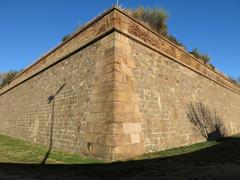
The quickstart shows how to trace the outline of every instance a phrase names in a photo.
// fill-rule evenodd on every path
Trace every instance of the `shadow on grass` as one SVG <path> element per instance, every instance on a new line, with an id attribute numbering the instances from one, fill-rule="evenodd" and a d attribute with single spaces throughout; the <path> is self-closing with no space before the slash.
<path id="1" fill-rule="evenodd" d="M 47 165 L 43 166 L 35 164 L 18 164 L 0 163 L 0 179 L 108 179 L 113 180 L 124 179 L 132 179 L 136 180 L 143 179 L 207 179 L 240 179 L 240 138 L 225 138 L 217 145 L 204 149 L 190 153 L 171 157 L 151 159 L 139 160 L 135 161 L 119 162 L 100 164 L 70 165 L 63 164 L 55 165 Z"/>

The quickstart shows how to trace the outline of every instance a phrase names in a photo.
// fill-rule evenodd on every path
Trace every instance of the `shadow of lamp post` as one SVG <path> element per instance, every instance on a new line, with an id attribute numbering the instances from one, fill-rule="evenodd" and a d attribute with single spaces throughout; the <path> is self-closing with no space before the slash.
<path id="1" fill-rule="evenodd" d="M 65 82 L 58 90 L 55 94 L 48 97 L 48 104 L 52 104 L 51 117 L 50 133 L 49 140 L 49 148 L 46 154 L 45 155 L 44 159 L 42 160 L 41 165 L 47 164 L 46 163 L 46 162 L 49 156 L 52 149 L 53 139 L 53 134 L 54 118 L 55 103 L 55 99 L 56 97 L 64 87 L 65 86 Z"/>

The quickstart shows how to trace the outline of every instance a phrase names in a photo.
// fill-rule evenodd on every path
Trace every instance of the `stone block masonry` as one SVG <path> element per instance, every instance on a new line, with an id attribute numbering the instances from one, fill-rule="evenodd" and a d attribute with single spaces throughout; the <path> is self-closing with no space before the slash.
<path id="1" fill-rule="evenodd" d="M 220 118 L 225 130 L 225 135 L 232 135 L 240 132 L 240 88 L 223 75 L 213 70 L 183 50 L 157 34 L 155 32 L 117 8 L 112 8 L 83 27 L 68 40 L 44 56 L 38 61 L 16 77 L 12 82 L 0 89 L 0 133 L 21 138 L 36 143 L 48 145 L 52 142 L 53 148 L 109 161 L 131 158 L 142 154 L 204 141 L 202 134 L 194 127 L 189 118 L 189 106 L 201 103 Z"/>

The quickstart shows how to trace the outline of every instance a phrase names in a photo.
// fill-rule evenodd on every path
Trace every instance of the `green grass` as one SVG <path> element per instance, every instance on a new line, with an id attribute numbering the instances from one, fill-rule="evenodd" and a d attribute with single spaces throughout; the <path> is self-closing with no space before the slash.
<path id="1" fill-rule="evenodd" d="M 149 159 L 158 158 L 171 157 L 186 154 L 196 152 L 202 150 L 222 144 L 227 144 L 225 143 L 229 141 L 232 142 L 228 139 L 236 140 L 234 139 L 239 139 L 240 135 L 235 135 L 233 136 L 224 138 L 220 141 L 208 141 L 197 143 L 191 145 L 174 148 L 168 149 L 168 150 L 151 153 L 150 153 L 137 157 L 136 160 Z"/>
<path id="2" fill-rule="evenodd" d="M 103 179 L 112 179 L 113 176 L 116 180 L 125 179 L 133 180 L 144 179 L 209 179 L 218 179 L 221 177 L 233 177 L 233 179 L 239 179 L 240 175 L 240 158 L 239 154 L 240 150 L 240 135 L 237 136 L 224 138 L 219 141 L 211 141 L 194 144 L 192 145 L 149 154 L 139 157 L 134 160 L 131 160 L 120 162 L 101 164 L 101 163 L 90 166 L 82 165 L 74 165 L 77 164 L 96 163 L 100 161 L 81 157 L 77 155 L 54 151 L 51 153 L 47 163 L 51 163 L 51 165 L 41 166 L 40 164 L 44 156 L 48 149 L 47 147 L 36 145 L 20 140 L 11 138 L 6 136 L 0 135 L 0 179 L 3 177 L 9 179 L 43 179 L 71 179 L 99 179 L 100 176 Z M 59 163 L 63 163 L 63 165 L 58 165 Z M 35 163 L 40 165 L 33 165 Z"/>
<path id="3" fill-rule="evenodd" d="M 29 143 L 19 139 L 17 139 L 3 135 L 0 135 L 0 162 L 17 163 L 33 163 L 40 164 L 41 162 L 44 158 L 47 151 L 48 151 L 48 147 Z M 51 151 L 51 152 L 48 159 L 47 160 L 47 164 L 56 164 L 54 163 L 63 164 L 82 164 L 95 163 L 99 163 L 100 161 L 93 159 L 88 158 L 79 156 L 80 155 L 65 153 L 66 152 L 55 151 Z"/>
<path id="4" fill-rule="evenodd" d="M 138 160 L 146 159 L 161 158 L 175 156 L 190 153 L 197 151 L 214 146 L 218 144 L 220 144 L 220 142 L 214 141 L 207 141 L 205 142 L 197 143 L 192 145 L 186 146 L 175 148 L 170 149 L 163 151 L 156 152 L 143 155 L 136 158 Z"/>
<path id="5" fill-rule="evenodd" d="M 44 158 L 47 151 L 48 151 L 48 147 L 40 145 L 33 144 L 22 140 L 10 137 L 4 135 L 0 135 L 0 162 L 21 163 L 33 163 L 40 164 Z M 190 153 L 195 152 L 211 147 L 215 146 L 220 144 L 222 142 L 214 141 L 208 141 L 204 142 L 198 143 L 192 145 L 175 148 L 170 149 L 163 151 L 146 154 L 142 156 L 135 158 L 135 160 L 149 159 L 158 158 L 171 157 Z M 65 152 L 57 151 L 51 151 L 48 159 L 47 160 L 47 164 L 77 164 L 100 163 L 104 162 L 97 160 L 80 156 L 75 154 L 70 154 Z M 240 136 L 235 136 L 238 137 Z"/>

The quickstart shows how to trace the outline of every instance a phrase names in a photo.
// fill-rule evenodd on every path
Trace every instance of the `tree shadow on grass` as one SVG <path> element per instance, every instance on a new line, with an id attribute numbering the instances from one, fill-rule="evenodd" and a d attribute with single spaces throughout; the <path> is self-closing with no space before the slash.
<path id="1" fill-rule="evenodd" d="M 65 164 L 51 165 L 46 164 L 45 166 L 34 164 L 20 164 L 0 163 L 0 179 L 58 179 L 62 180 L 69 179 L 89 179 L 93 180 L 102 179 L 112 180 L 129 179 L 133 180 L 146 179 L 177 179 L 175 180 L 184 179 L 240 179 L 240 138 L 236 137 L 237 138 L 224 138 L 217 145 L 193 152 L 172 157 L 149 159 L 132 161 L 108 163 L 104 164 L 75 164 L 69 165 Z"/>

